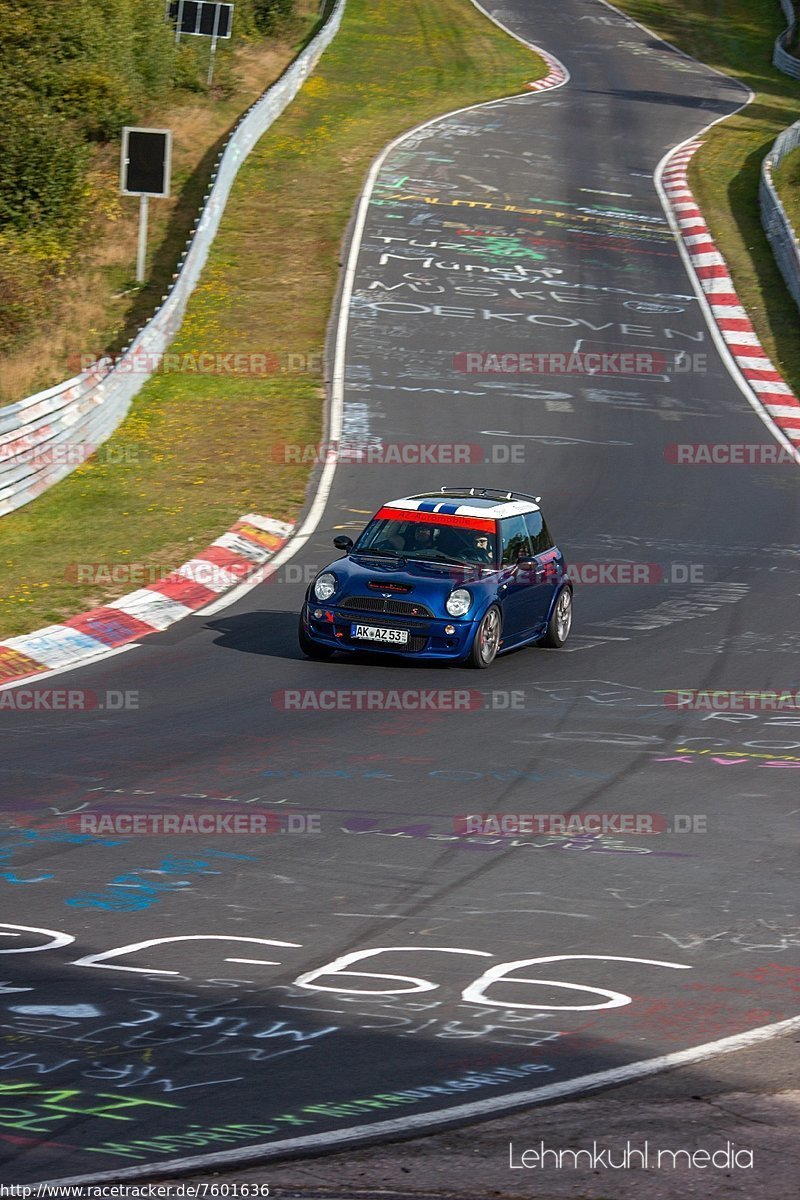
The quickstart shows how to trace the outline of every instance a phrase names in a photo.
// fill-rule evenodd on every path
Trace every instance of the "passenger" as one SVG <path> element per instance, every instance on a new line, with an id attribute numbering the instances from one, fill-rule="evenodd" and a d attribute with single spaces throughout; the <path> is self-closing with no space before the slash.
<path id="1" fill-rule="evenodd" d="M 379 545 L 380 549 L 402 552 L 405 548 L 405 539 L 399 528 L 395 527 L 392 532 L 383 537 Z"/>

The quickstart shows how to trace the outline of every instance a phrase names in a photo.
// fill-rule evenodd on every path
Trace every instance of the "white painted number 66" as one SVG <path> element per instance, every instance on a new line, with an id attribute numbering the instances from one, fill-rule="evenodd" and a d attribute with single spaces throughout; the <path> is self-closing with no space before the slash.
<path id="1" fill-rule="evenodd" d="M 505 962 L 491 967 L 460 993 L 465 1003 L 502 1008 L 584 1012 L 622 1007 L 631 1003 L 632 997 L 618 991 L 543 978 L 511 975 L 515 970 L 547 963 L 585 961 L 633 963 L 682 970 L 691 968 L 685 964 L 625 956 L 576 954 L 538 957 Z M 375 948 L 346 954 L 328 964 L 296 977 L 294 985 L 314 991 L 370 996 L 398 995 L 426 992 L 438 989 L 440 984 L 417 977 L 347 969 L 354 964 L 387 953 L 438 953 L 493 957 L 489 952 L 462 948 L 419 946 Z M 208 942 L 246 943 L 287 948 L 301 948 L 299 944 L 264 938 L 229 935 L 185 935 L 151 939 L 87 955 L 74 961 L 72 965 L 151 975 L 175 976 L 176 970 L 111 962 L 164 944 Z M 583 1005 L 567 1004 L 530 1003 L 495 998 L 488 990 L 502 983 L 561 989 L 605 998 L 603 1002 Z M 0 950 L 0 954 L 33 953 L 59 948 L 74 942 L 74 937 L 59 931 L 0 923 L 0 937 L 19 938 L 21 933 L 38 934 L 51 939 L 42 945 L 14 947 Z M 225 962 L 255 966 L 281 966 L 275 959 L 227 957 Z M 381 980 L 392 985 L 384 988 L 347 987 L 347 980 Z M 326 977 L 334 982 L 325 984 L 315 982 Z"/>
<path id="2" fill-rule="evenodd" d="M 692 969 L 686 965 L 662 961 L 620 956 L 600 955 L 557 955 L 516 960 L 491 967 L 461 992 L 463 1002 L 509 1008 L 561 1011 L 593 1011 L 620 1007 L 631 1003 L 630 995 L 603 988 L 586 986 L 549 979 L 524 977 L 508 978 L 510 972 L 526 967 L 562 961 L 591 960 L 605 962 L 628 962 L 677 969 Z M 463 949 L 436 947 L 390 947 L 354 952 L 340 957 L 330 964 L 299 976 L 295 984 L 312 990 L 361 995 L 391 995 L 435 990 L 441 985 L 415 977 L 347 970 L 352 964 L 384 953 L 433 952 L 493 957 L 486 952 Z M 487 989 L 503 981 L 512 984 L 524 984 L 552 987 L 606 997 L 603 1003 L 579 1005 L 560 1005 L 499 1000 L 487 994 Z M 337 981 L 350 978 L 377 979 L 413 985 L 409 987 L 392 986 L 380 990 L 348 987 Z M 315 983 L 317 979 L 328 976 L 338 979 L 333 986 Z"/>

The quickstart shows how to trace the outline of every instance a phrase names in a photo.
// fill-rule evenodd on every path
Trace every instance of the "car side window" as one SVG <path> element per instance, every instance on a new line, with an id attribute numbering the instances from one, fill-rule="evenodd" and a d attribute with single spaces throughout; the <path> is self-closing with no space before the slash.
<path id="1" fill-rule="evenodd" d="M 504 566 L 512 566 L 520 557 L 527 558 L 532 557 L 532 549 L 524 517 L 520 516 L 503 518 L 500 522 L 502 543 L 502 554 L 501 561 Z"/>
<path id="2" fill-rule="evenodd" d="M 534 555 L 538 555 L 553 547 L 554 543 L 540 511 L 535 511 L 525 514 L 525 520 L 527 531 L 531 540 Z"/>

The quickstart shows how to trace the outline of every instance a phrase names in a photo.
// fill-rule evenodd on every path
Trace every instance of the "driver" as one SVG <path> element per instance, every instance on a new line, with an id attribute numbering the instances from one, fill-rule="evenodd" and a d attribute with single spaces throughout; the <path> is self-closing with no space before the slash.
<path id="1" fill-rule="evenodd" d="M 407 548 L 411 551 L 431 551 L 434 547 L 434 529 L 429 525 L 420 523 L 414 525 L 411 537 L 411 544 Z"/>
<path id="2" fill-rule="evenodd" d="M 472 541 L 467 553 L 471 560 L 481 564 L 491 565 L 492 560 L 489 545 L 489 537 L 486 533 L 475 532 L 472 537 Z"/>

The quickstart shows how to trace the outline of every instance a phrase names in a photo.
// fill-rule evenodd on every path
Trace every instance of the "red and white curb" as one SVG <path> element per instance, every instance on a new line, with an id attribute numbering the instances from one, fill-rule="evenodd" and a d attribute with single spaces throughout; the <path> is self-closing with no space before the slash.
<path id="1" fill-rule="evenodd" d="M 526 87 L 532 91 L 541 91 L 560 86 L 569 80 L 569 74 L 565 66 L 556 58 L 540 47 L 536 47 L 536 52 L 547 64 L 549 68 L 548 74 L 540 80 L 527 83 Z"/>
<path id="2" fill-rule="evenodd" d="M 175 622 L 207 605 L 221 594 L 264 566 L 285 545 L 294 525 L 254 514 L 245 515 L 203 551 L 166 577 L 103 606 L 34 632 L 0 641 L 0 686 L 19 680 L 94 659 L 106 652 L 126 645 L 152 633 L 162 631 Z"/>
<path id="3" fill-rule="evenodd" d="M 800 402 L 767 355 L 736 291 L 725 261 L 715 243 L 687 181 L 689 162 L 703 143 L 695 140 L 679 148 L 668 160 L 661 177 L 664 191 L 686 250 L 689 262 L 707 302 L 712 317 L 726 347 L 752 394 L 751 402 L 785 443 L 797 450 L 800 446 Z"/>
<path id="4" fill-rule="evenodd" d="M 473 5 L 489 20 L 509 36 L 535 53 L 544 60 L 549 69 L 548 74 L 541 79 L 527 83 L 526 88 L 532 91 L 541 91 L 561 86 L 570 80 L 570 74 L 566 67 L 554 56 L 536 44 L 531 42 L 513 30 L 500 19 L 486 8 L 480 0 L 472 0 Z"/>

